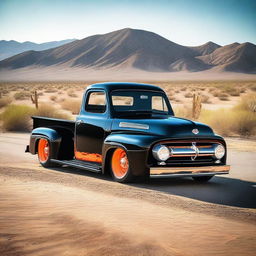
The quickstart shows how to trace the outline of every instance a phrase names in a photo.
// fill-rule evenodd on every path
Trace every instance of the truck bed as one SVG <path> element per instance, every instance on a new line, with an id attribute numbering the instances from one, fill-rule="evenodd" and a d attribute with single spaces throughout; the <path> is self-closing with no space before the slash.
<path id="1" fill-rule="evenodd" d="M 44 117 L 36 116 L 32 116 L 33 122 L 33 129 L 40 127 L 47 127 L 57 129 L 57 130 L 65 128 L 65 129 L 69 130 L 73 133 L 74 133 L 75 127 L 75 121 L 59 119 Z"/>

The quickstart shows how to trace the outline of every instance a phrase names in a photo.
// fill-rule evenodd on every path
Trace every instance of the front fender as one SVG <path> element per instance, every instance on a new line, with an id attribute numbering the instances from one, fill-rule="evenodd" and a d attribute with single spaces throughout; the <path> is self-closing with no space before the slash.
<path id="1" fill-rule="evenodd" d="M 32 131 L 30 141 L 29 150 L 31 154 L 36 154 L 37 152 L 37 148 L 38 142 L 40 138 L 45 138 L 49 140 L 52 151 L 52 156 L 53 158 L 57 158 L 58 153 L 62 137 L 61 136 L 56 130 L 49 128 L 37 128 L 33 130 Z"/>
<path id="2" fill-rule="evenodd" d="M 146 175 L 149 170 L 149 167 L 147 162 L 149 149 L 151 144 L 159 138 L 159 136 L 146 135 L 136 134 L 121 134 L 117 133 L 115 134 L 111 134 L 108 136 L 106 138 L 103 145 L 103 164 L 102 168 L 103 172 L 106 172 L 110 166 L 111 162 L 111 158 L 112 154 L 116 148 L 120 147 L 126 150 L 128 156 L 130 169 L 133 175 L 138 176 L 142 176 Z"/>

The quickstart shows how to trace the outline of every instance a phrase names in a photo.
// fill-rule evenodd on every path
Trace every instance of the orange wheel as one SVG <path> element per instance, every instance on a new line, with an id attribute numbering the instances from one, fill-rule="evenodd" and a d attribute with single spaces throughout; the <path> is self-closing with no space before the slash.
<path id="1" fill-rule="evenodd" d="M 112 168 L 112 172 L 114 176 L 117 180 L 121 180 L 122 179 L 128 174 L 129 168 L 129 161 L 127 156 L 126 151 L 121 148 L 117 148 L 114 152 L 112 156 L 111 166 Z"/>
<path id="2" fill-rule="evenodd" d="M 38 157 L 41 164 L 42 164 L 46 163 L 49 159 L 50 153 L 50 147 L 47 139 L 40 139 L 38 145 Z"/>

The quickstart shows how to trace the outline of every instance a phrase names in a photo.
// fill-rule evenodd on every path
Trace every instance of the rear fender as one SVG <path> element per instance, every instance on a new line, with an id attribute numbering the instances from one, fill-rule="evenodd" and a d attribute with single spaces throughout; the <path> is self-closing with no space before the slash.
<path id="1" fill-rule="evenodd" d="M 60 134 L 55 130 L 50 128 L 37 128 L 33 130 L 31 134 L 30 141 L 29 150 L 31 154 L 35 154 L 37 153 L 38 143 L 40 138 L 45 138 L 49 140 L 52 151 L 52 155 L 51 156 L 52 158 L 57 159 L 58 154 L 62 138 Z"/>

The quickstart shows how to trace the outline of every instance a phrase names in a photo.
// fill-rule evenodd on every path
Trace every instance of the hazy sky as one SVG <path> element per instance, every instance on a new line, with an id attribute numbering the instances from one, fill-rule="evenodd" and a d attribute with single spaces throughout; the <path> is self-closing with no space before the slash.
<path id="1" fill-rule="evenodd" d="M 159 34 L 177 43 L 185 45 L 199 45 L 209 41 L 213 41 L 219 44 L 223 45 L 235 42 L 248 42 L 256 43 L 256 0 L 140 0 L 135 1 L 131 0 L 86 0 L 0 0 L 0 40 L 9 40 L 43 42 L 73 38 L 81 39 L 94 34 L 100 34 L 109 32 L 127 27 L 148 30 Z"/>

